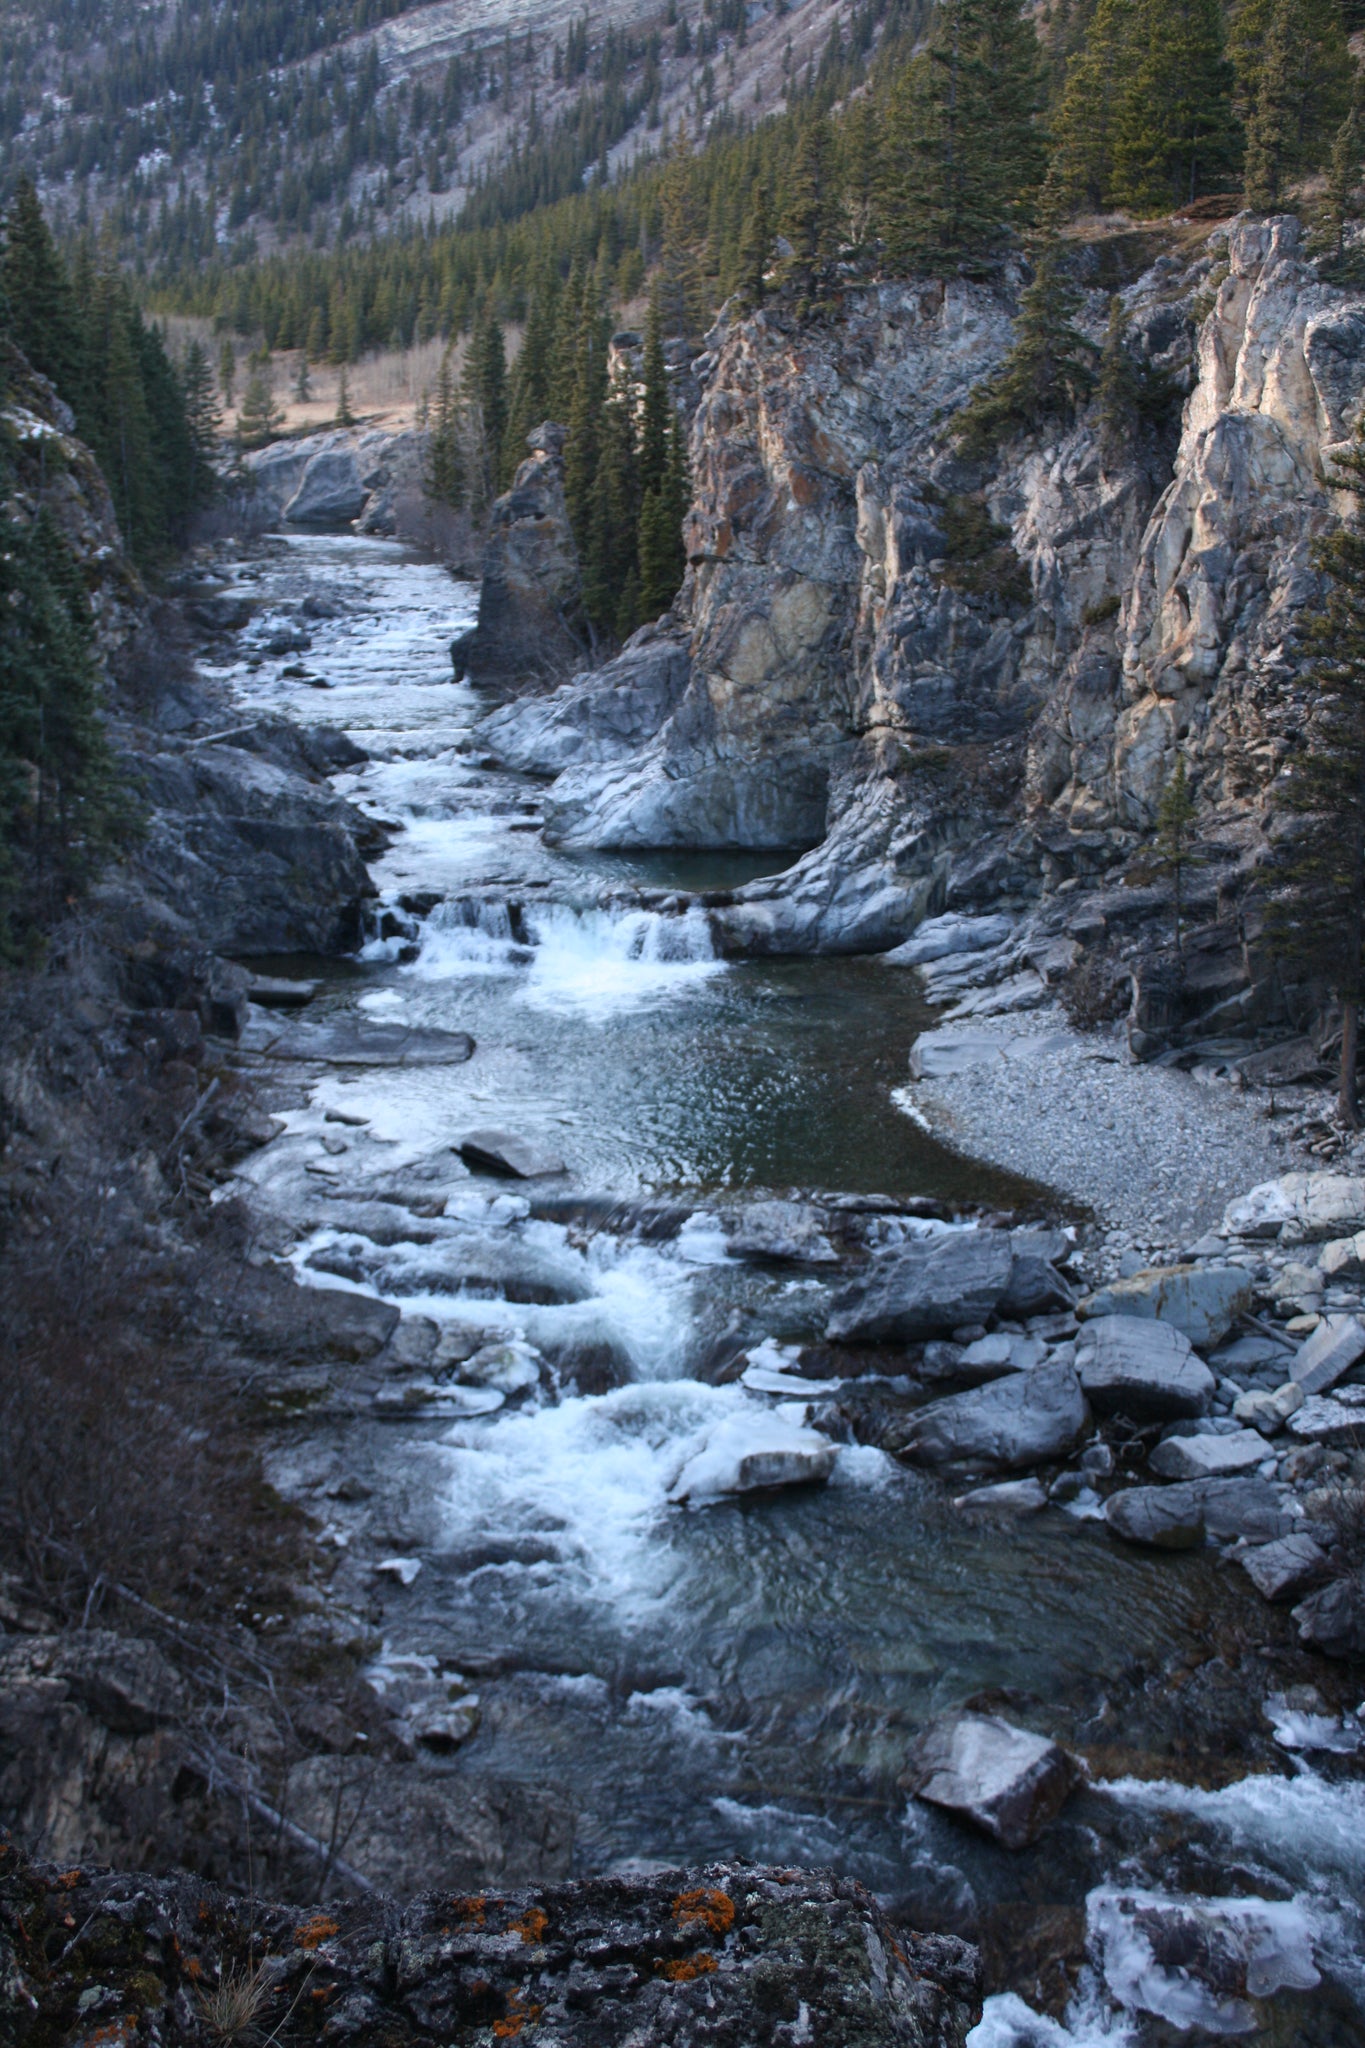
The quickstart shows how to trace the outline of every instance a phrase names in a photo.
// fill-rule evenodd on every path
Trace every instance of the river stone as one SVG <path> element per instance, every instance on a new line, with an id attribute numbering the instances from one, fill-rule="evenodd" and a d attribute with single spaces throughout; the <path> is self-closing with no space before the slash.
<path id="1" fill-rule="evenodd" d="M 1350 1443 L 1357 1439 L 1365 1441 L 1365 1406 L 1338 1398 L 1311 1396 L 1290 1416 L 1288 1426 L 1291 1434 L 1304 1442 L 1321 1444 Z"/>
<path id="2" fill-rule="evenodd" d="M 1227 1206 L 1223 1222 L 1224 1235 L 1254 1238 L 1282 1237 L 1288 1244 L 1353 1235 L 1365 1228 L 1365 1179 L 1329 1172 L 1295 1172 L 1261 1184 Z"/>
<path id="3" fill-rule="evenodd" d="M 822 1264 L 836 1263 L 838 1255 L 823 1232 L 821 1215 L 812 1205 L 790 1201 L 774 1200 L 746 1205 L 727 1241 L 727 1250 L 735 1257 L 761 1263 Z"/>
<path id="4" fill-rule="evenodd" d="M 1238 1315 L 1252 1308 L 1255 1284 L 1241 1267 L 1188 1265 L 1144 1270 L 1100 1288 L 1080 1302 L 1077 1313 L 1083 1317 L 1096 1318 L 1113 1316 L 1158 1320 L 1182 1332 L 1195 1346 L 1208 1347 L 1221 1341 Z"/>
<path id="5" fill-rule="evenodd" d="M 829 1340 L 876 1343 L 911 1342 L 973 1323 L 984 1323 L 994 1312 L 1009 1283 L 1014 1259 L 1007 1232 L 968 1230 L 910 1243 L 877 1255 L 866 1273 L 835 1297 L 826 1331 Z"/>
<path id="6" fill-rule="evenodd" d="M 1257 1590 L 1267 1601 L 1278 1602 L 1300 1598 L 1325 1577 L 1328 1570 L 1327 1558 L 1317 1542 L 1306 1533 L 1295 1533 L 1264 1545 L 1254 1546 L 1238 1554 L 1238 1559 Z"/>
<path id="7" fill-rule="evenodd" d="M 1130 1541 L 1160 1548 L 1192 1548 L 1207 1536 L 1227 1541 L 1269 1542 L 1294 1531 L 1294 1516 L 1286 1508 L 1283 1490 L 1260 1478 L 1230 1477 L 1125 1489 L 1110 1496 L 1103 1511 L 1110 1530 Z"/>
<path id="8" fill-rule="evenodd" d="M 1085 1394 L 1099 1413 L 1122 1413 L 1139 1422 L 1162 1421 L 1204 1415 L 1213 1399 L 1216 1382 L 1208 1367 L 1194 1354 L 1187 1336 L 1172 1324 L 1119 1313 L 1102 1315 L 1084 1326 L 1076 1344 L 1076 1363 Z"/>
<path id="9" fill-rule="evenodd" d="M 837 1457 L 837 1447 L 817 1431 L 798 1426 L 782 1415 L 745 1406 L 745 1411 L 727 1417 L 710 1432 L 703 1445 L 689 1458 L 667 1495 L 674 1504 L 702 1505 L 730 1495 L 824 1482 L 831 1476 Z"/>
<path id="10" fill-rule="evenodd" d="M 1199 1479 L 1240 1473 L 1258 1466 L 1267 1456 L 1266 1442 L 1256 1430 L 1242 1429 L 1229 1434 L 1169 1437 L 1155 1447 L 1148 1461 L 1152 1470 L 1165 1478 L 1175 1480 Z"/>
<path id="11" fill-rule="evenodd" d="M 995 1716 L 963 1713 L 945 1716 L 927 1726 L 915 1743 L 904 1782 L 917 1798 L 967 1818 L 1005 1847 L 1014 1850 L 1028 1846 L 1057 1815 L 1080 1777 L 1079 1767 L 1058 1745 Z"/>
<path id="12" fill-rule="evenodd" d="M 1338 1578 L 1311 1595 L 1292 1610 L 1300 1641 L 1337 1658 L 1365 1658 L 1365 1571 L 1358 1571 Z"/>
<path id="13" fill-rule="evenodd" d="M 161 1878 L 33 1863 L 15 1849 L 0 1864 L 0 1912 L 49 1963 L 26 1974 L 21 2011 L 38 2038 L 90 2038 L 94 2026 L 71 2020 L 95 1954 L 111 2011 L 139 2011 L 146 2000 L 193 2013 L 196 1984 L 218 1982 L 238 1966 L 244 1927 L 257 1930 L 261 1952 L 270 1955 L 279 2011 L 304 2008 L 325 1975 L 327 2030 L 338 2038 L 408 2048 L 439 2041 L 552 2040 L 560 2048 L 717 2048 L 722 2044 L 857 2044 L 857 2048 L 961 2048 L 981 2009 L 978 1951 L 953 1937 L 920 1935 L 888 1922 L 861 1883 L 832 1873 L 729 1863 L 568 1881 L 574 1812 L 558 1788 L 375 1762 L 365 1775 L 365 1800 L 346 1799 L 341 1818 L 348 1860 L 370 1878 L 399 1885 L 405 1903 L 336 1883 L 326 1911 L 231 1895 L 183 1871 Z M 288 1813 L 328 1840 L 337 1826 L 338 1759 L 320 1755 L 290 1772 Z M 90 1949 L 63 1957 L 75 1925 Z M 439 1870 L 443 1888 L 422 1894 L 419 1886 Z"/>
<path id="14" fill-rule="evenodd" d="M 1304 1403 L 1304 1392 L 1295 1382 L 1289 1381 L 1274 1390 L 1254 1389 L 1239 1396 L 1233 1404 L 1233 1420 L 1258 1430 L 1263 1436 L 1269 1437 L 1277 1433 L 1285 1423 Z"/>
<path id="15" fill-rule="evenodd" d="M 981 1463 L 1010 1470 L 1068 1454 L 1087 1425 L 1088 1412 L 1077 1375 L 1068 1363 L 1049 1363 L 962 1394 L 939 1400 L 911 1414 L 892 1449 L 907 1461 L 934 1466 L 955 1462 Z"/>
<path id="16" fill-rule="evenodd" d="M 512 1133 L 497 1129 L 482 1129 L 466 1134 L 456 1148 L 471 1167 L 508 1177 L 526 1179 L 564 1174 L 568 1169 L 562 1158 L 547 1149 Z"/>
<path id="17" fill-rule="evenodd" d="M 1355 1315 L 1329 1315 L 1323 1319 L 1298 1350 L 1288 1376 L 1309 1396 L 1326 1393 L 1365 1353 L 1365 1324 Z"/>
<path id="18" fill-rule="evenodd" d="M 1357 1279 L 1365 1275 L 1365 1230 L 1352 1236 L 1331 1241 L 1324 1246 L 1319 1258 L 1320 1269 L 1327 1281 Z"/>

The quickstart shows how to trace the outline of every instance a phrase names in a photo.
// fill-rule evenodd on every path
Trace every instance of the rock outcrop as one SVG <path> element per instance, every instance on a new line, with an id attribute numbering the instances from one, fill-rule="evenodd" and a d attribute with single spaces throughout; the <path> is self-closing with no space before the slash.
<path id="1" fill-rule="evenodd" d="M 520 684 L 558 682 L 585 662 L 589 639 L 581 613 L 579 565 L 564 493 L 563 428 L 547 421 L 526 437 L 532 453 L 517 469 L 511 489 L 493 503 L 484 551 L 478 617 L 475 627 L 455 641 L 451 654 L 457 668 L 477 679 Z"/>
<path id="2" fill-rule="evenodd" d="M 232 1897 L 185 1875 L 160 1879 L 36 1865 L 0 1842 L 0 2026 L 7 2040 L 138 2040 L 192 2044 L 263 2036 L 303 2006 L 309 2032 L 332 2038 L 412 2044 L 544 2035 L 569 2048 L 688 2048 L 728 2040 L 770 2048 L 794 2041 L 858 2042 L 861 2048 L 960 2048 L 980 2011 L 978 1953 L 953 1937 L 894 1933 L 865 1889 L 850 1879 L 730 1864 L 637 1878 L 604 1878 L 522 1892 L 428 1893 L 403 1906 L 376 1897 L 309 1910 Z"/>
<path id="3" fill-rule="evenodd" d="M 395 501 L 404 489 L 419 490 L 425 438 L 415 431 L 394 432 L 381 428 L 338 428 L 275 442 L 247 456 L 246 465 L 252 481 L 252 511 L 263 520 L 329 531 L 351 527 L 377 534 L 392 534 L 396 529 Z"/>
<path id="4" fill-rule="evenodd" d="M 1198 243 L 1107 229 L 1073 253 L 1086 301 L 1079 321 L 1098 346 L 1116 283 L 1148 412 L 1115 447 L 1094 407 L 1020 435 L 986 461 L 966 460 L 952 441 L 952 415 L 1010 347 L 1018 284 L 839 282 L 836 300 L 802 322 L 783 298 L 747 318 L 722 318 L 699 362 L 687 578 L 668 627 L 689 665 L 676 703 L 655 690 L 642 717 L 635 669 L 584 676 L 509 757 L 559 777 L 546 800 L 549 835 L 575 847 L 697 846 L 807 849 L 785 872 L 742 888 L 708 913 L 722 954 L 890 949 L 931 915 L 1008 916 L 1049 964 L 977 962 L 997 1009 L 1074 975 L 1098 974 L 1131 1005 L 1131 1043 L 1145 1057 L 1181 1035 L 1281 1027 L 1294 1013 L 1261 945 L 1257 887 L 1267 843 L 1267 793 L 1306 710 L 1296 616 L 1317 589 L 1310 542 L 1332 519 L 1331 462 L 1355 428 L 1365 361 L 1365 295 L 1319 278 L 1296 218 L 1234 219 Z M 1187 889 L 1188 930 L 1179 967 L 1165 931 L 1170 881 L 1140 859 L 1179 751 L 1198 807 L 1201 863 Z M 564 741 L 566 726 L 609 738 Z"/>

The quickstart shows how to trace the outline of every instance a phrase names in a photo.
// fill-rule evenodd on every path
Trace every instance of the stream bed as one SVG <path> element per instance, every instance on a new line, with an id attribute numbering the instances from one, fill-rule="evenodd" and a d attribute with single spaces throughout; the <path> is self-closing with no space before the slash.
<path id="1" fill-rule="evenodd" d="M 1365 1790 L 1334 1757 L 1276 1748 L 1248 1667 L 1248 1643 L 1286 1629 L 1214 1555 L 1121 1551 L 1096 1520 L 1056 1510 L 1001 1525 L 964 1520 L 939 1481 L 845 1441 L 827 1487 L 685 1507 L 670 1499 L 682 1473 L 735 1418 L 805 1419 L 803 1402 L 698 1376 L 728 1343 L 780 1367 L 822 1330 L 832 1285 L 818 1265 L 764 1266 L 730 1256 L 720 1212 L 761 1196 L 807 1189 L 845 1197 L 885 1243 L 928 1228 L 896 1205 L 925 1194 L 965 1205 L 1036 1206 L 1040 1193 L 947 1151 L 894 1104 L 914 1035 L 931 1019 L 912 974 L 865 959 L 724 963 L 713 959 L 703 914 L 659 906 L 657 891 L 731 888 L 793 856 L 568 856 L 544 845 L 537 783 L 486 766 L 470 731 L 493 701 L 452 676 L 448 643 L 472 618 L 477 592 L 394 544 L 335 535 L 273 537 L 229 567 L 262 607 L 223 675 L 244 711 L 340 727 L 370 758 L 333 779 L 339 792 L 394 827 L 371 937 L 354 960 L 260 964 L 320 981 L 302 1024 L 260 1014 L 249 1042 L 263 1053 L 301 1028 L 317 1038 L 278 1138 L 243 1169 L 250 1199 L 305 1282 L 355 1288 L 395 1303 L 439 1358 L 494 1350 L 485 1388 L 441 1388 L 409 1410 L 358 1419 L 281 1461 L 281 1484 L 343 1461 L 360 1506 L 331 1505 L 337 1542 L 384 1564 L 363 1593 L 383 1641 L 376 1681 L 438 1688 L 471 1730 L 432 1769 L 554 1789 L 571 1813 L 574 1874 L 727 1858 L 834 1866 L 859 1876 L 907 1921 L 982 1938 L 993 1979 L 1023 1988 L 991 1998 L 973 2048 L 1238 2037 L 1302 2044 L 1359 2043 L 1365 2023 Z M 1011 1855 L 909 1797 L 899 1783 L 911 1737 L 932 1715 L 970 1700 L 1055 1736 L 1088 1756 L 1092 1778 L 1035 1848 Z M 453 1147 L 486 1126 L 516 1133 L 567 1168 L 528 1187 L 470 1172 Z M 426 1046 L 431 1057 L 364 1065 L 327 1055 L 327 1036 L 364 1029 L 372 1042 Z M 1141 1903 L 1189 1898 L 1186 1950 L 1164 1952 Z M 473 1036 L 473 1058 L 441 1057 L 456 1032 Z M 1186 1968 L 1185 1953 L 1221 1956 L 1221 1972 Z M 1063 1981 L 1048 1948 L 1086 1959 Z M 1182 1702 L 1171 1674 L 1198 1670 Z"/>

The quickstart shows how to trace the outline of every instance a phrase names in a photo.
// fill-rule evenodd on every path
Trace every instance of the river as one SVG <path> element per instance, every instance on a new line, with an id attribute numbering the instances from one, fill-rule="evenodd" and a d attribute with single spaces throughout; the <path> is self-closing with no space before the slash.
<path id="1" fill-rule="evenodd" d="M 470 735 L 490 701 L 452 675 L 447 646 L 472 616 L 477 592 L 393 544 L 335 535 L 276 537 L 230 566 L 262 608 L 224 676 L 244 710 L 340 726 L 369 756 L 334 786 L 396 831 L 374 874 L 381 893 L 373 935 L 353 961 L 297 964 L 322 980 L 309 1026 L 472 1033 L 473 1059 L 376 1068 L 318 1061 L 277 1139 L 244 1172 L 260 1214 L 283 1220 L 301 1279 L 377 1292 L 438 1329 L 447 1351 L 501 1341 L 496 1386 L 440 1391 L 408 1419 L 355 1425 L 347 1452 L 369 1489 L 368 1524 L 396 1553 L 382 1605 L 382 1669 L 463 1673 L 478 1690 L 478 1726 L 449 1768 L 557 1786 L 574 1808 L 574 1870 L 588 1872 L 721 1857 L 834 1865 L 860 1876 L 910 1922 L 993 1933 L 1005 1970 L 1049 1914 L 1088 1924 L 1089 1959 L 1065 2019 L 1039 2017 L 1013 1994 L 991 1999 L 974 2048 L 1142 2041 L 1141 2009 L 1194 2029 L 1310 2043 L 1359 2041 L 1365 1990 L 1357 1899 L 1365 1876 L 1365 1799 L 1329 1758 L 1275 1753 L 1262 1726 L 1250 1777 L 1221 1755 L 1218 1714 L 1188 1747 L 1194 1789 L 1171 1770 L 1179 1723 L 1157 1679 L 1264 1630 L 1264 1609 L 1213 1556 L 1122 1553 L 1095 1520 L 1056 1510 L 1002 1528 L 963 1521 L 937 1481 L 846 1442 L 825 1488 L 689 1508 L 669 1501 L 687 1464 L 736 1419 L 799 1426 L 807 1403 L 695 1377 L 702 1360 L 743 1342 L 778 1369 L 821 1328 L 830 1290 L 818 1267 L 764 1268 L 728 1256 L 717 1209 L 794 1187 L 875 1199 L 862 1212 L 888 1241 L 926 1227 L 894 1206 L 914 1193 L 1004 1205 L 1033 1194 L 943 1149 L 894 1104 L 913 1037 L 929 1018 L 912 976 L 869 959 L 725 964 L 712 958 L 703 917 L 641 904 L 641 891 L 728 887 L 783 864 L 783 856 L 567 857 L 542 842 L 538 785 L 488 767 Z M 1106 1759 L 1049 1835 L 1014 1857 L 906 1796 L 897 1782 L 912 1734 L 933 1714 L 973 1699 Z M 1122 1898 L 1147 1893 L 1266 1899 L 1253 2003 L 1155 1962 Z M 566 1161 L 547 1198 L 466 1171 L 451 1146 L 487 1125 L 514 1131 Z M 547 1396 L 537 1353 L 601 1390 Z M 303 626 L 311 645 L 271 655 L 272 637 Z M 1246 1921 L 1212 1908 L 1216 1940 Z"/>

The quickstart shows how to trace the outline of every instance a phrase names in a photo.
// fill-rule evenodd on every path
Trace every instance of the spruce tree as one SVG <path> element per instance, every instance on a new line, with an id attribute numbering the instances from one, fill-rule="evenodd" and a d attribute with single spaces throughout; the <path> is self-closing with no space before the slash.
<path id="1" fill-rule="evenodd" d="M 1102 454 L 1106 461 L 1115 461 L 1131 448 L 1132 438 L 1138 426 L 1141 406 L 1141 380 L 1127 343 L 1128 319 L 1121 297 L 1114 295 L 1110 302 L 1105 339 L 1101 352 L 1095 391 L 1096 410 L 1099 416 Z"/>
<path id="2" fill-rule="evenodd" d="M 1081 45 L 1067 65 L 1061 98 L 1052 122 L 1052 146 L 1045 201 L 1059 216 L 1080 209 L 1098 211 L 1108 203 L 1113 183 L 1116 130 L 1120 112 L 1126 105 L 1128 82 L 1136 62 L 1137 9 L 1134 0 L 1099 0 Z"/>
<path id="3" fill-rule="evenodd" d="M 484 493 L 490 497 L 501 487 L 503 454 L 508 420 L 505 343 L 501 325 L 492 311 L 488 310 L 477 325 L 470 346 L 466 372 L 468 393 L 477 408 L 485 454 Z"/>
<path id="4" fill-rule="evenodd" d="M 434 405 L 431 411 L 424 488 L 429 498 L 457 509 L 464 508 L 468 493 L 468 475 L 464 442 L 465 436 L 458 382 L 453 367 L 451 350 L 447 347 L 441 363 Z"/>
<path id="5" fill-rule="evenodd" d="M 1050 239 L 1037 254 L 1034 277 L 1022 296 L 1013 345 L 1000 368 L 975 391 L 956 422 L 960 447 L 968 455 L 983 456 L 1008 435 L 1033 429 L 1047 420 L 1068 421 L 1093 388 L 1095 348 L 1072 323 L 1082 297 L 1066 276 L 1060 243 Z"/>
<path id="6" fill-rule="evenodd" d="M 239 447 L 245 451 L 263 447 L 276 437 L 283 423 L 283 412 L 273 393 L 268 360 L 254 364 L 250 372 L 237 419 L 236 436 Z M 349 423 L 343 419 L 345 374 L 342 370 L 342 394 L 338 400 L 337 423 Z"/>
<path id="7" fill-rule="evenodd" d="M 4 226 L 4 245 L 0 280 L 9 308 L 9 320 L 14 340 L 36 370 L 49 379 L 80 420 L 88 415 L 90 402 L 88 350 L 67 274 L 50 232 L 33 182 L 21 175 Z"/>
<path id="8" fill-rule="evenodd" d="M 1042 173 L 1042 141 L 1035 119 L 1041 95 L 1041 67 L 1036 33 L 1015 0 L 940 0 L 926 49 L 901 72 L 892 89 L 885 122 L 879 218 L 889 262 L 896 268 L 978 272 L 992 265 L 1011 226 L 1025 219 Z"/>
<path id="9" fill-rule="evenodd" d="M 1161 213 L 1189 203 L 1228 174 L 1235 156 L 1231 69 L 1224 52 L 1224 29 L 1220 0 L 1136 0 L 1132 60 L 1117 113 L 1110 203 Z"/>
<path id="10" fill-rule="evenodd" d="M 1350 104 L 1352 65 L 1337 11 L 1330 0 L 1275 0 L 1260 54 L 1255 97 L 1247 127 L 1244 181 L 1247 204 L 1261 211 L 1279 207 L 1288 180 L 1319 164 Z"/>
<path id="11" fill-rule="evenodd" d="M 352 427 L 355 423 L 355 417 L 350 404 L 347 369 L 344 360 L 339 369 L 335 424 L 340 427 Z M 246 412 L 250 394 L 250 385 L 247 396 L 243 404 L 243 416 Z M 239 417 L 239 435 L 241 423 Z"/>
<path id="12" fill-rule="evenodd" d="M 738 247 L 736 288 L 745 306 L 755 310 L 764 303 L 767 292 L 767 272 L 772 253 L 773 232 L 769 196 L 765 185 L 761 180 L 755 184 L 744 218 Z"/>
<path id="13" fill-rule="evenodd" d="M 235 395 L 237 362 L 235 350 L 230 336 L 225 336 L 221 345 L 219 357 L 219 380 L 224 404 L 229 410 L 233 407 Z"/>
<path id="14" fill-rule="evenodd" d="M 808 289 L 817 270 L 834 254 L 836 222 L 832 134 L 827 120 L 818 117 L 802 125 L 787 176 L 785 196 L 780 221 L 780 231 L 790 245 L 792 253 L 783 266 L 786 276 Z"/>
<path id="15" fill-rule="evenodd" d="M 1353 197 L 1360 180 L 1362 157 L 1362 133 L 1359 113 L 1353 108 L 1336 131 L 1329 161 L 1323 207 L 1317 225 L 1317 238 L 1329 269 L 1339 271 L 1344 262 L 1346 225 L 1351 212 Z"/>
<path id="16" fill-rule="evenodd" d="M 1332 481 L 1357 497 L 1356 512 L 1314 548 L 1314 563 L 1326 580 L 1325 600 L 1301 622 L 1313 661 L 1308 714 L 1272 793 L 1284 821 L 1272 880 L 1277 884 L 1268 928 L 1279 953 L 1298 961 L 1337 998 L 1343 1021 L 1338 1083 L 1338 1112 L 1349 1128 L 1359 1127 L 1356 1071 L 1360 1005 L 1365 996 L 1365 531 L 1359 504 L 1365 493 L 1365 440 L 1359 439 Z"/>

